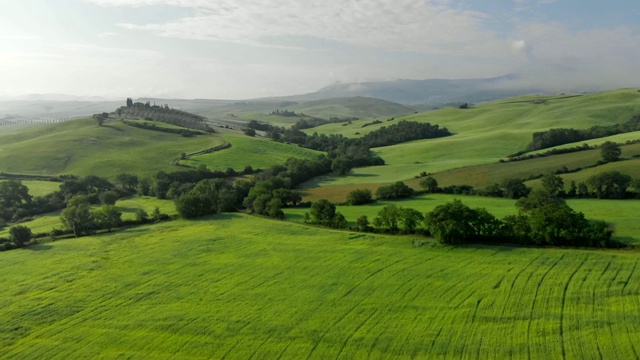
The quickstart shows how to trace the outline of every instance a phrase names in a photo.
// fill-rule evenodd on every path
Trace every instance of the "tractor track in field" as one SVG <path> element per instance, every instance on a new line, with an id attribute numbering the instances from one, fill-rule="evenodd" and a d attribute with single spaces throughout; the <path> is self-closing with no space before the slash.
<path id="1" fill-rule="evenodd" d="M 511 283 L 505 303 L 502 310 L 502 316 L 504 317 L 506 310 L 506 309 L 509 304 L 511 297 L 515 284 L 524 271 L 537 261 L 544 254 L 540 254 L 534 258 L 526 265 L 520 269 L 520 271 L 516 274 Z"/>
<path id="2" fill-rule="evenodd" d="M 368 298 L 362 296 L 362 299 L 355 304 L 345 312 L 344 312 L 342 316 L 330 326 L 326 327 L 325 330 L 320 337 L 315 343 L 313 347 L 307 356 L 307 359 L 311 358 L 318 346 L 323 340 L 330 330 L 330 329 L 334 328 L 343 321 L 357 308 Z M 341 296 L 338 300 L 343 300 L 347 295 L 351 294 L 354 290 L 374 276 L 391 267 L 399 263 L 406 261 L 406 258 L 403 258 L 386 265 L 375 271 L 371 273 Z M 377 261 L 371 262 L 373 263 Z"/>
<path id="3" fill-rule="evenodd" d="M 568 278 L 563 288 L 561 304 L 560 312 L 559 329 L 559 333 L 561 341 L 562 357 L 564 359 L 566 359 L 566 348 L 565 343 L 566 341 L 564 337 L 564 319 L 566 300 L 568 289 L 571 282 L 573 278 L 579 270 L 586 262 L 590 255 L 586 255 L 585 257 L 575 269 Z"/>
<path id="4" fill-rule="evenodd" d="M 591 305 L 592 307 L 591 312 L 593 317 L 595 318 L 596 300 L 598 297 L 596 293 L 596 289 L 597 289 L 596 285 L 600 283 L 601 280 L 604 276 L 610 267 L 613 261 L 613 257 L 610 257 L 606 265 L 603 270 L 598 277 L 594 285 L 592 292 L 592 299 Z M 602 353 L 602 349 L 600 348 L 600 344 L 598 340 L 598 334 L 596 331 L 594 335 L 596 340 L 595 343 L 598 354 L 600 359 L 603 359 Z"/>
<path id="5" fill-rule="evenodd" d="M 533 321 L 534 314 L 534 310 L 538 297 L 539 290 L 546 277 L 560 261 L 564 258 L 565 254 L 562 254 L 547 270 L 540 279 L 536 287 L 529 313 L 530 313 L 527 328 L 526 336 L 527 344 L 531 344 L 531 325 Z M 531 350 L 529 345 L 527 348 L 528 359 L 531 359 Z"/>
<path id="6" fill-rule="evenodd" d="M 258 345 L 249 357 L 248 359 L 252 359 L 258 355 L 258 352 L 263 345 L 265 344 L 272 338 L 273 334 L 269 334 L 265 340 L 260 343 L 260 345 Z"/>
<path id="7" fill-rule="evenodd" d="M 630 345 L 636 359 L 639 359 L 640 357 L 635 345 L 636 341 L 630 335 L 632 327 L 636 331 L 635 326 L 632 322 L 628 322 L 626 327 L 627 329 L 627 336 L 629 340 Z M 626 279 L 621 290 L 621 295 L 624 296 L 624 291 L 633 274 L 634 274 L 639 260 L 636 260 L 632 269 L 629 275 Z M 623 306 L 623 310 L 627 308 L 627 303 L 626 299 L 622 302 Z"/>
<path id="8" fill-rule="evenodd" d="M 336 357 L 338 359 L 343 352 L 348 343 L 362 327 L 366 323 L 379 312 L 379 308 L 377 308 L 368 316 L 352 331 L 350 335 L 346 337 L 342 344 L 342 345 Z"/>

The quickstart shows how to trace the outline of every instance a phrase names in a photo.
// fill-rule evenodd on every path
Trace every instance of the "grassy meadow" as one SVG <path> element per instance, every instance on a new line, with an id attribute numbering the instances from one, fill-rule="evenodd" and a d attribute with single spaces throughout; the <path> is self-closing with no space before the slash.
<path id="1" fill-rule="evenodd" d="M 59 190 L 61 183 L 52 181 L 30 180 L 21 180 L 22 184 L 29 188 L 29 194 L 33 196 L 42 196 L 53 192 Z"/>
<path id="2" fill-rule="evenodd" d="M 455 248 L 433 246 L 413 247 L 413 239 L 326 230 L 235 214 L 190 221 L 177 221 L 127 230 L 115 234 L 60 241 L 1 254 L 0 331 L 1 359 L 109 358 L 242 359 L 252 358 L 313 359 L 340 358 L 637 358 L 640 316 L 638 254 L 619 251 L 594 251 L 471 246 Z"/>

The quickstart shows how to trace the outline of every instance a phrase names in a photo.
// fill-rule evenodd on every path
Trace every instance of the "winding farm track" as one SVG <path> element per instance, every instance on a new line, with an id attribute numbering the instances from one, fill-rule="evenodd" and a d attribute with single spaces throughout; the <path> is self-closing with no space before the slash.
<path id="1" fill-rule="evenodd" d="M 0 292 L 0 348 L 0 358 L 178 358 L 273 359 L 430 358 L 471 359 L 480 358 L 637 358 L 640 332 L 640 277 L 636 252 L 554 249 L 523 249 L 503 247 L 413 248 L 411 239 L 371 235 L 355 238 L 349 232 L 335 232 L 237 214 L 189 222 L 179 221 L 132 229 L 110 235 L 55 242 L 48 250 L 0 252 L 0 280 L 4 284 Z"/>

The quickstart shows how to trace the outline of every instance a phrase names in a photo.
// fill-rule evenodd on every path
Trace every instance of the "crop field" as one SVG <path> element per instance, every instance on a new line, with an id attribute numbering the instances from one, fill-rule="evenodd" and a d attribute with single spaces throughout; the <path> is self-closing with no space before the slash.
<path id="1" fill-rule="evenodd" d="M 386 161 L 386 166 L 354 169 L 352 177 L 321 177 L 308 186 L 315 186 L 365 184 L 378 184 L 410 179 L 421 172 L 436 173 L 469 166 L 495 163 L 508 155 L 524 149 L 531 140 L 534 132 L 556 127 L 588 128 L 594 125 L 605 125 L 625 122 L 640 112 L 640 93 L 634 90 L 619 90 L 596 94 L 552 99 L 542 104 L 534 104 L 529 99 L 520 101 L 509 100 L 482 104 L 469 109 L 450 108 L 424 113 L 395 117 L 396 121 L 403 119 L 422 122 L 428 122 L 448 128 L 454 135 L 443 138 L 415 141 L 381 148 L 372 149 Z M 361 127 L 371 119 L 354 121 L 346 127 L 341 124 L 330 124 L 306 130 L 307 133 L 341 133 L 346 136 L 356 136 L 356 132 L 363 134 L 393 123 L 383 120 L 381 124 Z"/>
<path id="2" fill-rule="evenodd" d="M 142 197 L 134 196 L 129 198 L 118 200 L 116 203 L 122 213 L 122 220 L 131 220 L 135 219 L 136 211 L 140 209 L 144 210 L 150 215 L 157 206 L 162 214 L 173 215 L 177 214 L 173 200 L 160 200 L 153 197 L 143 196 Z M 30 228 L 34 234 L 43 233 L 50 233 L 54 228 L 63 229 L 64 227 L 60 219 L 61 210 L 36 217 L 35 219 L 21 223 L 19 224 Z M 9 237 L 9 233 L 10 225 L 0 230 L 0 237 Z"/>
<path id="3" fill-rule="evenodd" d="M 318 151 L 308 149 L 292 145 L 280 143 L 266 139 L 249 137 L 238 132 L 233 133 L 229 132 L 221 136 L 233 146 L 233 147 L 212 153 L 203 155 L 195 156 L 180 162 L 193 167 L 205 165 L 212 170 L 225 170 L 231 168 L 241 172 L 245 166 L 249 165 L 256 169 L 265 169 L 274 165 L 283 164 L 289 157 L 306 158 L 314 158 L 323 153 Z"/>
<path id="4" fill-rule="evenodd" d="M 60 241 L 0 254 L 0 318 L 0 359 L 120 358 L 233 359 L 264 358 L 303 359 L 350 358 L 637 358 L 639 354 L 640 286 L 637 254 L 619 251 L 594 251 L 471 246 L 458 249 L 433 245 L 413 247 L 413 239 L 331 231 L 236 214 L 191 221 L 178 221 L 132 229 L 114 234 Z"/>
<path id="5" fill-rule="evenodd" d="M 371 223 L 378 213 L 387 204 L 395 204 L 399 206 L 413 208 L 424 213 L 432 211 L 436 206 L 450 202 L 454 199 L 459 199 L 465 204 L 473 208 L 485 208 L 497 218 L 518 214 L 515 205 L 515 200 L 500 198 L 442 194 L 426 194 L 403 200 L 389 201 L 378 201 L 372 204 L 357 206 L 337 206 L 337 211 L 341 212 L 351 225 L 355 225 L 357 218 L 362 215 L 366 215 Z M 631 244 L 640 244 L 640 224 L 637 220 L 640 209 L 640 201 L 635 200 L 571 199 L 566 203 L 577 211 L 583 212 L 588 219 L 597 219 L 606 221 L 614 226 L 615 230 L 614 237 Z M 309 208 L 290 208 L 284 210 L 287 221 L 302 223 L 305 212 L 309 212 Z"/>
<path id="6" fill-rule="evenodd" d="M 145 175 L 161 170 L 166 171 L 175 171 L 179 169 L 171 165 L 171 161 L 179 157 L 182 152 L 190 153 L 213 147 L 224 142 L 218 135 L 205 135 L 186 138 L 179 135 L 135 128 L 116 121 L 109 121 L 100 128 L 93 119 L 83 119 L 52 125 L 33 127 L 26 131 L 4 132 L 0 134 L 0 171 L 10 173 L 59 175 L 57 174 L 94 175 L 111 178 L 123 172 Z"/>

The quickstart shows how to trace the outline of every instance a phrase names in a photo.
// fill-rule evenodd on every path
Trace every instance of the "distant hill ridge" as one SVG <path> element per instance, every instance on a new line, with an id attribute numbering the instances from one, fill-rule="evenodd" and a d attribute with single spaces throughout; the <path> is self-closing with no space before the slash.
<path id="1" fill-rule="evenodd" d="M 517 85 L 518 75 L 509 74 L 502 76 L 489 78 L 467 79 L 431 79 L 421 80 L 403 79 L 391 81 L 345 83 L 336 83 L 325 87 L 315 92 L 301 95 L 278 97 L 278 99 L 294 101 L 311 101 L 331 98 L 352 97 L 369 97 L 394 102 L 405 105 L 428 104 L 443 104 L 461 102 L 470 102 L 474 103 L 492 101 L 521 95 L 542 93 L 544 90 L 534 87 Z"/>

